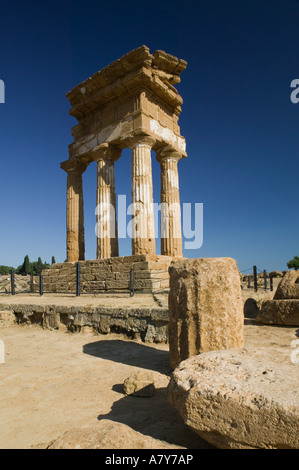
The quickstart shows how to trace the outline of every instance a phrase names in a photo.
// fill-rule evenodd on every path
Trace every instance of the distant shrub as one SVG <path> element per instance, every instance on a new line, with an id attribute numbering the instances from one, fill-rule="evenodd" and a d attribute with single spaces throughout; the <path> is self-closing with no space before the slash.
<path id="1" fill-rule="evenodd" d="M 293 259 L 288 262 L 287 263 L 287 267 L 290 269 L 295 268 L 293 269 L 298 270 L 299 268 L 299 256 L 295 256 Z"/>
<path id="2" fill-rule="evenodd" d="M 0 265 L 0 275 L 3 275 L 10 274 L 12 269 L 14 269 L 13 267 L 2 265 Z"/>

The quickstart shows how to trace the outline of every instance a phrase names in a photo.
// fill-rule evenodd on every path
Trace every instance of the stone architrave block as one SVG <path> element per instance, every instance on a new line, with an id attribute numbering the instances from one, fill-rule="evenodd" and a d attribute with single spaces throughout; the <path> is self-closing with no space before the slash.
<path id="1" fill-rule="evenodd" d="M 244 320 L 242 296 L 239 273 L 236 261 L 231 258 L 200 258 L 196 259 L 181 260 L 174 263 L 169 267 L 170 279 L 169 306 L 169 340 L 170 364 L 174 368 L 183 360 L 195 355 L 208 351 L 243 347 L 243 328 Z"/>

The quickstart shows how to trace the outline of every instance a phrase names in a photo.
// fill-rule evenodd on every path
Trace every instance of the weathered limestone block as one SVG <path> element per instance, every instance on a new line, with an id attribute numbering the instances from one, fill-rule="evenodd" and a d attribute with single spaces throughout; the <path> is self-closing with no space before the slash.
<path id="1" fill-rule="evenodd" d="M 52 330 L 55 329 L 59 329 L 60 321 L 60 317 L 59 313 L 45 313 L 43 316 L 43 328 Z"/>
<path id="2" fill-rule="evenodd" d="M 154 395 L 155 389 L 154 380 L 153 375 L 147 372 L 138 371 L 130 375 L 124 382 L 124 391 L 126 395 L 130 395 L 142 397 L 150 397 Z"/>
<path id="3" fill-rule="evenodd" d="M 174 444 L 146 435 L 135 430 L 131 427 L 123 423 L 102 419 L 96 425 L 90 426 L 84 426 L 80 428 L 72 429 L 56 439 L 49 444 L 48 449 L 134 449 L 183 449 L 185 448 Z M 115 459 L 121 459 L 122 457 L 116 456 Z"/>
<path id="4" fill-rule="evenodd" d="M 59 274 L 61 276 L 65 276 L 74 275 L 76 273 L 76 269 L 74 265 L 73 267 L 64 267 L 60 269 Z"/>
<path id="5" fill-rule="evenodd" d="M 275 300 L 288 299 L 299 299 L 299 272 L 297 271 L 288 271 L 284 276 L 278 285 L 277 289 L 275 293 L 274 298 Z"/>
<path id="6" fill-rule="evenodd" d="M 278 285 L 273 300 L 267 300 L 262 303 L 261 310 L 256 319 L 257 322 L 268 324 L 276 324 L 294 326 L 299 325 L 299 272 L 295 271 L 289 271 L 284 276 Z"/>
<path id="7" fill-rule="evenodd" d="M 0 311 L 0 327 L 4 327 L 14 325 L 12 324 L 16 323 L 16 318 L 14 314 L 11 310 L 4 310 Z"/>
<path id="8" fill-rule="evenodd" d="M 96 276 L 91 274 L 84 274 L 81 279 L 85 281 L 92 281 L 96 280 Z"/>
<path id="9" fill-rule="evenodd" d="M 164 290 L 162 289 L 168 290 L 169 286 L 169 279 L 165 280 L 161 280 L 160 285 L 160 289 L 161 289 Z"/>
<path id="10" fill-rule="evenodd" d="M 299 299 L 292 300 L 290 299 L 286 299 L 284 300 L 267 300 L 262 303 L 261 309 L 260 313 L 256 317 L 255 321 L 259 323 L 270 324 L 274 324 L 292 326 L 299 326 Z"/>
<path id="11" fill-rule="evenodd" d="M 125 271 L 123 272 L 115 272 L 114 275 L 116 280 L 127 280 L 127 282 L 130 278 L 130 273 L 129 271 Z"/>
<path id="12" fill-rule="evenodd" d="M 191 356 L 211 350 L 224 349 L 243 346 L 243 325 L 244 321 L 242 296 L 240 284 L 240 279 L 236 261 L 230 258 L 202 258 L 177 261 L 169 267 L 170 279 L 169 306 L 169 337 L 170 359 L 171 366 L 175 368 L 181 361 Z"/>
<path id="13" fill-rule="evenodd" d="M 129 288 L 129 280 L 115 280 L 111 279 L 106 281 L 106 287 L 108 290 L 127 289 Z"/>
<path id="14" fill-rule="evenodd" d="M 149 322 L 143 339 L 145 342 L 154 343 L 168 343 L 168 325 L 164 323 L 166 322 L 160 321 L 156 321 L 158 322 Z"/>
<path id="15" fill-rule="evenodd" d="M 98 274 L 94 274 L 94 280 L 97 281 L 112 280 L 116 279 L 115 278 L 115 273 L 108 271 L 107 273 L 103 272 L 99 272 Z M 85 276 L 83 277 L 84 281 L 85 279 L 87 280 Z"/>
<path id="16" fill-rule="evenodd" d="M 283 273 L 280 271 L 276 270 L 274 271 L 273 271 L 269 273 L 269 277 L 275 278 L 279 277 L 283 277 Z"/>
<path id="17" fill-rule="evenodd" d="M 146 288 L 144 289 L 149 289 L 154 286 L 154 281 L 153 281 L 149 279 L 141 279 L 135 278 L 135 285 L 136 289 L 141 289 Z"/>
<path id="18" fill-rule="evenodd" d="M 90 271 L 91 269 L 91 274 L 96 274 L 100 275 L 101 274 L 105 274 L 111 272 L 111 266 L 107 265 L 101 265 L 97 266 L 91 266 Z"/>
<path id="19" fill-rule="evenodd" d="M 81 287 L 83 292 L 92 292 L 90 293 L 100 290 L 105 290 L 106 288 L 106 282 L 104 281 L 90 281 L 88 282 L 82 282 Z"/>
<path id="20" fill-rule="evenodd" d="M 299 402 L 298 379 L 298 365 L 292 362 L 289 350 L 284 348 L 260 348 L 248 349 L 232 349 L 220 351 L 211 351 L 188 359 L 182 362 L 173 373 L 168 388 L 168 397 L 170 404 L 178 410 L 185 423 L 189 426 L 205 440 L 220 448 L 235 449 L 245 448 L 286 449 L 299 449 Z"/>

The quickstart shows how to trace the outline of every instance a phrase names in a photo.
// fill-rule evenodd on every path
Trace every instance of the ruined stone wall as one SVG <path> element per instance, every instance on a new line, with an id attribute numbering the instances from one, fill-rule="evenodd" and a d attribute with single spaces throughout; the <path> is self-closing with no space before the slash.
<path id="1" fill-rule="evenodd" d="M 119 257 L 103 259 L 83 261 L 80 262 L 80 281 L 81 293 L 107 292 L 111 291 L 120 292 L 129 291 L 130 274 L 130 270 L 134 268 L 135 278 L 135 291 L 140 292 L 145 292 L 162 291 L 169 288 L 169 277 L 168 268 L 173 260 L 172 257 L 153 255 L 134 255 L 136 256 Z M 74 293 L 76 289 L 76 263 L 67 262 L 54 264 L 51 269 L 43 271 L 44 283 L 44 292 L 62 293 L 67 292 Z"/>
<path id="2" fill-rule="evenodd" d="M 77 332 L 84 331 L 85 328 L 91 328 L 96 332 L 101 334 L 116 333 L 124 334 L 133 339 L 140 339 L 145 342 L 168 342 L 168 308 L 162 307 L 134 307 L 130 308 L 126 307 L 110 307 L 90 305 L 83 306 L 46 304 L 23 304 L 17 303 L 8 305 L 0 302 L 0 326 L 7 326 L 15 322 L 19 324 L 35 324 L 40 325 L 45 329 L 53 330 L 60 329 L 66 329 L 72 332 Z"/>

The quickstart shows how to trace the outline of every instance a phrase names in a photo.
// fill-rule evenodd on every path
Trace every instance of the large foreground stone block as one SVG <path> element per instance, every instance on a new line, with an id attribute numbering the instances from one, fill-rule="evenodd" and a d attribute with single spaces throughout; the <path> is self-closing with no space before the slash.
<path id="1" fill-rule="evenodd" d="M 47 448 L 48 449 L 121 449 L 182 449 L 183 447 L 168 443 L 159 439 L 140 433 L 124 423 L 111 421 L 107 419 L 102 419 L 96 425 L 90 426 L 84 426 L 70 430 L 50 443 Z M 114 458 L 112 454 L 111 459 Z M 116 457 L 118 459 L 122 457 Z M 118 461 L 115 463 L 121 463 Z"/>
<path id="2" fill-rule="evenodd" d="M 185 423 L 204 439 L 219 448 L 257 448 L 280 449 L 299 449 L 299 402 L 298 379 L 298 363 L 292 360 L 289 348 L 262 348 L 234 349 L 209 352 L 184 360 L 173 373 L 168 388 L 168 400 L 179 412 Z"/>
<path id="3" fill-rule="evenodd" d="M 180 260 L 174 263 L 169 267 L 170 279 L 169 306 L 169 337 L 170 359 L 171 366 L 175 368 L 181 361 L 193 356 L 207 351 L 238 347 L 243 347 L 243 326 L 244 322 L 243 305 L 239 273 L 236 261 L 230 258 L 201 258 L 197 259 Z"/>

